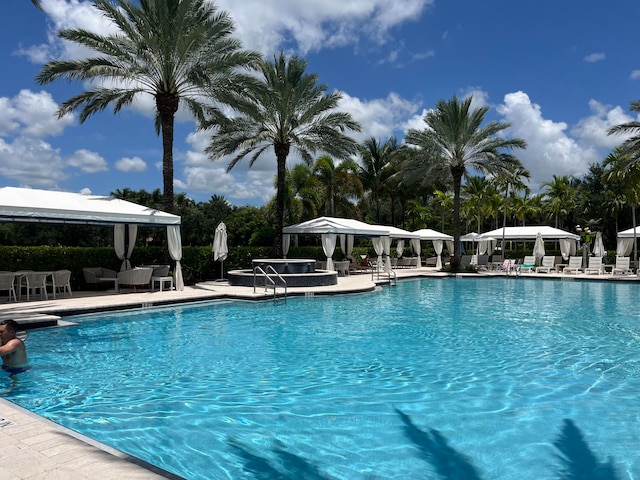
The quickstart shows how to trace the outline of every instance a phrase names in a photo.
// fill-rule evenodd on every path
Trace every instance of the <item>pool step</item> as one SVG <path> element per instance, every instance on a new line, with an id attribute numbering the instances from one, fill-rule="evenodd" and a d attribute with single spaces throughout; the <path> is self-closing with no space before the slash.
<path id="1" fill-rule="evenodd" d="M 37 328 L 56 326 L 61 317 L 56 315 L 33 313 L 14 313 L 12 314 L 0 314 L 0 321 L 8 319 L 12 319 L 16 321 L 21 329 L 27 330 Z"/>

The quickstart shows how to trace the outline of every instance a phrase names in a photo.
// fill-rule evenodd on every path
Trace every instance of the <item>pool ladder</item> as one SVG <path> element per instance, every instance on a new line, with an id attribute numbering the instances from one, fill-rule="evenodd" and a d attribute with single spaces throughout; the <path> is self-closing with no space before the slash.
<path id="1" fill-rule="evenodd" d="M 264 278 L 264 287 L 266 293 L 268 288 L 272 288 L 273 290 L 274 302 L 277 298 L 277 289 L 278 283 L 275 279 L 279 280 L 284 288 L 284 296 L 285 302 L 287 297 L 287 281 L 270 265 L 266 265 L 266 271 L 259 266 L 254 267 L 253 272 L 253 281 L 254 293 L 256 293 L 256 289 L 258 278 Z"/>

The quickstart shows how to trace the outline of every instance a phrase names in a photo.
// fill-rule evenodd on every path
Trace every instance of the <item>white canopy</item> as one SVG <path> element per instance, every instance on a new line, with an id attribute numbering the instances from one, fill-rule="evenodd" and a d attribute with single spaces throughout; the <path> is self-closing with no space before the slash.
<path id="1" fill-rule="evenodd" d="M 579 235 L 548 226 L 520 226 L 516 227 L 504 227 L 504 240 L 530 240 L 534 242 L 539 232 L 541 235 L 543 240 L 556 240 L 565 239 L 578 240 L 580 239 Z M 481 235 L 483 237 L 492 237 L 499 240 L 503 238 L 503 227 L 487 232 L 486 232 Z"/>
<path id="2" fill-rule="evenodd" d="M 85 195 L 77 193 L 10 187 L 2 187 L 0 191 L 0 222 L 33 222 L 113 225 L 117 224 L 160 225 L 181 225 L 181 217 L 108 196 Z"/>
<path id="3" fill-rule="evenodd" d="M 328 234 L 326 233 L 366 236 L 390 236 L 389 227 L 371 225 L 357 220 L 351 219 L 331 217 L 318 217 L 318 218 L 297 224 L 284 227 L 282 233 L 289 234 Z"/>
<path id="4" fill-rule="evenodd" d="M 443 233 L 430 229 L 421 229 L 413 232 L 414 234 L 418 234 L 421 240 L 444 240 L 453 241 L 453 236 Z"/>
<path id="5" fill-rule="evenodd" d="M 320 234 L 324 252 L 327 258 L 327 270 L 333 270 L 333 262 L 332 258 L 336 244 L 337 235 L 356 236 L 354 235 L 374 237 L 374 247 L 378 253 L 380 262 L 382 259 L 382 253 L 378 252 L 379 249 L 388 255 L 389 254 L 383 246 L 389 243 L 382 241 L 383 237 L 389 238 L 390 234 L 388 227 L 372 225 L 353 219 L 330 217 L 321 217 L 290 226 L 283 227 L 283 238 L 290 234 Z M 348 255 L 351 252 L 344 252 Z"/>
<path id="6" fill-rule="evenodd" d="M 109 197 L 66 192 L 10 187 L 1 187 L 0 192 L 0 223 L 29 223 L 33 222 L 67 224 L 114 225 L 114 246 L 119 259 L 124 260 L 123 265 L 127 264 L 132 245 L 125 253 L 124 238 L 124 225 L 129 225 L 129 238 L 135 241 L 136 225 L 159 226 L 167 226 L 167 233 L 169 252 L 176 265 L 174 274 L 176 289 L 182 290 L 184 286 L 180 262 L 182 255 L 180 231 L 181 217 L 126 201 Z"/>
<path id="7" fill-rule="evenodd" d="M 634 230 L 636 230 L 635 236 L 636 238 L 640 238 L 640 228 L 638 227 L 632 227 L 632 228 L 619 232 L 617 236 L 619 238 L 634 238 Z"/>
<path id="8" fill-rule="evenodd" d="M 385 229 L 388 229 L 390 238 L 395 239 L 420 239 L 420 235 L 414 232 L 411 232 L 406 230 L 391 226 L 384 226 Z"/>

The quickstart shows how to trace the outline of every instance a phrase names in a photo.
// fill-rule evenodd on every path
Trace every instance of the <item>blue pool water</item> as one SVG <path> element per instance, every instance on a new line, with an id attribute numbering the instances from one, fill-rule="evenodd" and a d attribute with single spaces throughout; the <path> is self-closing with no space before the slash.
<path id="1" fill-rule="evenodd" d="M 79 317 L 79 326 L 33 331 L 27 343 L 34 368 L 13 383 L 3 377 L 4 397 L 52 420 L 189 479 L 544 479 L 557 478 L 640 479 L 640 350 L 639 285 L 629 283 L 458 278 L 408 281 L 372 294 L 333 297 L 291 298 L 285 303 L 226 302 Z"/>

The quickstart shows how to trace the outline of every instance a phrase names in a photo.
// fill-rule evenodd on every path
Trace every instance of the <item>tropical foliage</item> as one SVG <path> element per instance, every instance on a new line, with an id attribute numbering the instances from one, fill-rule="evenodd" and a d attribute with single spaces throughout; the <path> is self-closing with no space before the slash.
<path id="1" fill-rule="evenodd" d="M 260 156 L 269 152 L 275 155 L 277 171 L 274 248 L 276 255 L 280 256 L 282 251 L 281 240 L 285 210 L 285 196 L 286 162 L 293 149 L 305 163 L 312 164 L 315 152 L 324 152 L 338 159 L 346 158 L 356 150 L 356 142 L 343 132 L 348 131 L 359 131 L 360 127 L 350 115 L 336 110 L 341 97 L 340 93 L 327 93 L 328 86 L 318 83 L 318 75 L 306 73 L 307 62 L 296 56 L 288 58 L 282 52 L 272 62 L 264 60 L 260 63 L 261 83 L 235 97 L 233 104 L 239 115 L 229 118 L 213 117 L 210 125 L 215 128 L 207 151 L 214 160 L 235 153 L 227 168 L 227 172 L 248 155 L 252 155 L 248 166 L 252 167 Z"/>
<path id="2" fill-rule="evenodd" d="M 214 115 L 229 93 L 253 83 L 253 77 L 242 71 L 258 62 L 259 54 L 242 50 L 240 42 L 231 36 L 235 27 L 228 13 L 217 11 L 213 3 L 202 0 L 143 0 L 136 2 L 125 0 L 95 0 L 94 5 L 118 30 L 107 36 L 83 29 L 66 29 L 58 32 L 59 37 L 87 48 L 96 54 L 81 60 L 57 60 L 47 63 L 36 77 L 38 84 L 46 84 L 60 79 L 85 82 L 90 86 L 87 90 L 62 103 L 57 114 L 61 117 L 77 109 L 81 123 L 91 116 L 111 106 L 115 115 L 143 94 L 154 97 L 156 114 L 156 133 L 161 133 L 163 150 L 163 181 L 164 211 L 173 212 L 173 195 L 174 168 L 173 153 L 175 115 L 182 104 L 200 123 L 208 116 Z"/>

